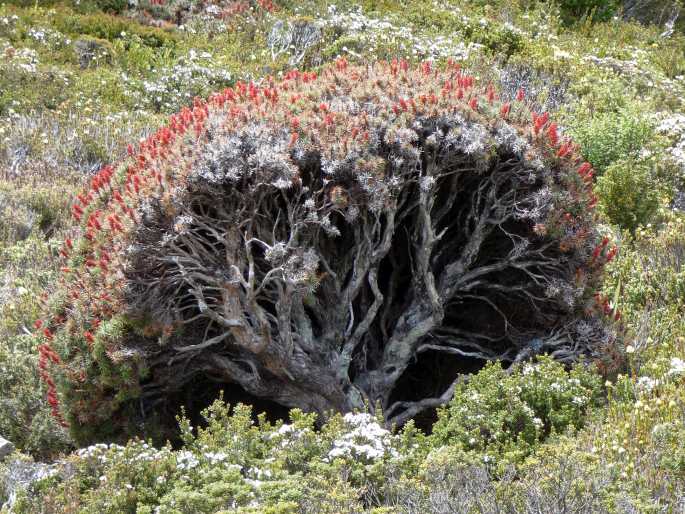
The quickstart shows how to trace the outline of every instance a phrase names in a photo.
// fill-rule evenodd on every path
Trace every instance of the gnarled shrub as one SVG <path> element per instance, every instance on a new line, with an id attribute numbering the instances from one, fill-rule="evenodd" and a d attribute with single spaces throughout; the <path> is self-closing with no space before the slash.
<path id="1" fill-rule="evenodd" d="M 42 325 L 41 367 L 55 413 L 83 439 L 93 430 L 143 420 L 183 392 L 185 404 L 202 395 L 210 381 L 237 385 L 252 396 L 319 413 L 381 407 L 388 423 L 402 422 L 449 399 L 461 373 L 473 371 L 494 358 L 513 363 L 543 352 L 565 362 L 597 351 L 607 338 L 594 313 L 592 291 L 610 250 L 593 229 L 592 169 L 544 114 L 531 113 L 521 95 L 514 103 L 503 103 L 490 86 L 483 92 L 455 65 L 435 70 L 429 62 L 411 70 L 405 61 L 353 68 L 341 59 L 320 74 L 290 72 L 279 82 L 267 78 L 259 85 L 241 83 L 183 110 L 121 163 L 104 168 L 72 207 L 79 225 L 64 247 L 65 268 Z"/>

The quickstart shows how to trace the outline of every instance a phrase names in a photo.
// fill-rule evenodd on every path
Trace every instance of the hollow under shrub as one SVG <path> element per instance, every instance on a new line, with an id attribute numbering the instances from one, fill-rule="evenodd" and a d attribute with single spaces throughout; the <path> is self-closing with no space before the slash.
<path id="1" fill-rule="evenodd" d="M 139 430 L 138 424 L 181 401 L 187 406 L 205 394 L 209 380 L 282 405 L 319 413 L 381 407 L 388 423 L 400 423 L 449 400 L 460 374 L 479 369 L 489 359 L 515 363 L 542 352 L 568 363 L 583 354 L 596 354 L 608 342 L 592 294 L 606 259 L 615 252 L 595 234 L 591 166 L 580 159 L 575 144 L 561 136 L 546 114 L 531 113 L 521 95 L 514 103 L 503 103 L 490 85 L 483 91 L 456 65 L 436 70 L 429 62 L 413 69 L 404 61 L 355 68 L 340 60 L 320 73 L 290 71 L 280 82 L 267 77 L 260 85 L 240 83 L 184 110 L 116 165 L 105 167 L 72 205 L 77 227 L 62 249 L 64 264 L 61 280 L 46 304 L 46 317 L 37 324 L 42 343 L 40 365 L 54 413 L 80 440 L 103 436 L 106 431 Z"/>

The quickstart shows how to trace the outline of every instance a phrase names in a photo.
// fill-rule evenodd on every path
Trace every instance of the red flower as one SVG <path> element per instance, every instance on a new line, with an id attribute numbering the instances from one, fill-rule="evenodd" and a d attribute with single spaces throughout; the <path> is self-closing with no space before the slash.
<path id="1" fill-rule="evenodd" d="M 507 117 L 509 112 L 510 112 L 510 104 L 508 103 L 503 103 L 500 109 L 500 115 L 502 118 L 506 118 Z"/>
<path id="2" fill-rule="evenodd" d="M 573 144 L 569 141 L 567 141 L 560 147 L 556 154 L 558 158 L 562 158 L 569 154 L 571 150 Z"/>
<path id="3" fill-rule="evenodd" d="M 495 98 L 495 93 L 494 89 L 492 85 L 489 85 L 486 92 L 486 97 L 489 104 L 492 104 Z"/>
<path id="4" fill-rule="evenodd" d="M 547 130 L 547 134 L 551 144 L 554 147 L 558 146 L 558 128 L 556 123 L 551 123 L 548 128 Z"/>
<path id="5" fill-rule="evenodd" d="M 577 171 L 580 176 L 584 178 L 591 170 L 592 168 L 591 164 L 587 162 L 585 162 L 579 167 Z"/>
<path id="6" fill-rule="evenodd" d="M 539 115 L 533 112 L 532 115 L 534 130 L 535 134 L 538 134 L 541 129 L 549 120 L 549 116 L 547 112 L 546 112 L 541 115 Z"/>

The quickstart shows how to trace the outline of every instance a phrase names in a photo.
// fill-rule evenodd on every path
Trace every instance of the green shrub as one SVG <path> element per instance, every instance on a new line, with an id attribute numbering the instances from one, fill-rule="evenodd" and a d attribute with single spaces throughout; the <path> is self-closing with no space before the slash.
<path id="1" fill-rule="evenodd" d="M 131 441 L 124 446 L 99 444 L 80 449 L 65 462 L 68 473 L 58 473 L 35 484 L 32 498 L 27 498 L 13 512 L 63 512 L 67 506 L 84 513 L 157 512 L 211 513 L 218 512 L 266 513 L 325 512 L 332 514 L 364 511 L 364 505 L 374 507 L 387 502 L 385 484 L 403 477 L 415 477 L 426 452 L 425 438 L 410 425 L 397 436 L 382 428 L 374 417 L 362 413 L 333 416 L 319 431 L 314 428 L 315 416 L 292 410 L 290 424 L 270 424 L 261 416 L 256 424 L 249 406 L 239 405 L 232 409 L 221 401 L 217 401 L 204 412 L 205 427 L 192 427 L 186 418 L 180 420 L 184 446 L 174 452 L 169 445 L 159 448 L 139 440 Z"/>
<path id="2" fill-rule="evenodd" d="M 95 0 L 95 3 L 98 8 L 105 12 L 118 14 L 124 11 L 128 6 L 128 0 Z"/>
<path id="3" fill-rule="evenodd" d="M 37 355 L 34 338 L 26 335 L 18 335 L 4 340 L 0 348 L 0 434 L 11 441 L 19 448 L 37 456 L 48 457 L 70 448 L 69 438 L 65 431 L 56 423 L 45 401 L 45 392 L 37 372 Z"/>
<path id="4" fill-rule="evenodd" d="M 623 109 L 618 112 L 599 113 L 589 120 L 576 120 L 575 125 L 571 130 L 575 140 L 581 147 L 581 152 L 584 156 L 594 167 L 598 175 L 603 174 L 607 167 L 620 159 L 638 158 L 641 150 L 654 138 L 654 127 L 652 122 L 642 114 L 632 109 Z"/>
<path id="5" fill-rule="evenodd" d="M 507 371 L 498 363 L 491 363 L 465 383 L 460 383 L 457 387 L 453 398 L 447 407 L 441 409 L 430 439 L 434 446 L 442 444 L 461 447 L 464 451 L 476 451 L 495 461 L 519 462 L 534 451 L 538 444 L 552 432 L 560 433 L 572 428 L 578 429 L 582 426 L 590 409 L 600 404 L 600 378 L 581 364 L 567 372 L 561 364 L 548 357 L 541 357 L 537 364 L 518 365 Z"/>
<path id="6" fill-rule="evenodd" d="M 601 209 L 609 220 L 620 227 L 634 233 L 638 226 L 648 223 L 657 212 L 659 205 L 659 190 L 658 185 L 652 177 L 650 167 L 644 162 L 631 158 L 621 159 L 607 167 L 604 173 L 597 181 L 596 192 L 600 200 Z"/>
<path id="7" fill-rule="evenodd" d="M 45 391 L 38 374 L 37 363 L 36 338 L 27 333 L 41 308 L 39 294 L 55 277 L 48 264 L 53 257 L 54 248 L 41 233 L 33 230 L 28 238 L 16 243 L 0 240 L 0 435 L 10 440 L 20 449 L 36 456 L 47 457 L 69 448 L 69 439 L 65 431 L 57 425 L 45 400 Z"/>
<path id="8" fill-rule="evenodd" d="M 55 27 L 61 32 L 75 36 L 82 35 L 89 35 L 96 38 L 107 40 L 111 42 L 123 37 L 121 33 L 138 36 L 148 46 L 157 48 L 174 46 L 178 40 L 178 36 L 171 32 L 152 27 L 147 27 L 135 22 L 129 21 L 123 18 L 103 13 L 99 13 L 84 15 L 79 15 L 67 10 L 58 10 L 54 20 Z"/>
<path id="9" fill-rule="evenodd" d="M 618 6 L 617 0 L 559 0 L 559 5 L 563 21 L 567 24 L 575 23 L 585 17 L 593 21 L 605 21 L 611 18 L 617 10 Z"/>

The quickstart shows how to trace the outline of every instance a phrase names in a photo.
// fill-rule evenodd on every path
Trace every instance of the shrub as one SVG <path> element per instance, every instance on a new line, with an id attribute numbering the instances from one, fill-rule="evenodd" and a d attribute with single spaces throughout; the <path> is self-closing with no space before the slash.
<path id="1" fill-rule="evenodd" d="M 643 115 L 631 109 L 624 109 L 617 112 L 599 113 L 590 120 L 577 121 L 572 130 L 575 141 L 580 145 L 582 154 L 594 167 L 599 175 L 603 174 L 607 167 L 620 159 L 635 159 L 639 157 L 640 151 L 654 138 L 654 130 L 653 123 Z"/>
<path id="2" fill-rule="evenodd" d="M 521 462 L 551 433 L 562 433 L 569 429 L 579 429 L 583 424 L 590 409 L 600 405 L 601 391 L 600 376 L 582 366 L 578 366 L 567 372 L 562 365 L 548 357 L 542 357 L 537 364 L 516 365 L 513 369 L 506 370 L 498 363 L 489 364 L 482 370 L 457 386 L 453 398 L 447 407 L 441 409 L 430 439 L 434 446 L 448 445 L 485 455 L 491 461 Z"/>
<path id="3" fill-rule="evenodd" d="M 600 201 L 601 209 L 610 221 L 624 229 L 634 233 L 638 226 L 648 223 L 656 213 L 659 206 L 659 189 L 658 185 L 651 175 L 651 170 L 648 164 L 635 159 L 622 159 L 606 167 L 604 174 L 597 180 L 597 194 Z"/>
<path id="4" fill-rule="evenodd" d="M 249 407 L 238 405 L 232 409 L 219 400 L 204 412 L 206 428 L 194 429 L 185 418 L 180 420 L 185 445 L 176 451 L 167 446 L 159 448 L 140 440 L 129 441 L 125 446 L 98 444 L 81 449 L 62 463 L 61 469 L 36 484 L 15 503 L 13 512 L 22 513 L 46 511 L 61 512 L 68 506 L 81 512 L 179 512 L 210 513 L 229 510 L 244 513 L 327 512 L 332 514 L 363 511 L 365 507 L 384 503 L 384 483 L 417 473 L 420 459 L 425 455 L 424 438 L 410 427 L 397 436 L 382 428 L 378 421 L 368 414 L 358 413 L 334 417 L 317 432 L 314 428 L 314 417 L 295 410 L 291 412 L 291 423 L 271 425 L 262 419 L 255 424 Z"/>
<path id="5" fill-rule="evenodd" d="M 12 241 L 0 241 L 0 342 L 0 430 L 0 434 L 14 443 L 17 448 L 37 456 L 47 457 L 69 448 L 69 441 L 65 432 L 55 421 L 45 400 L 45 390 L 38 373 L 35 338 L 27 334 L 27 329 L 40 311 L 41 307 L 39 296 L 48 283 L 56 277 L 48 263 L 54 258 L 50 244 L 46 242 L 43 234 L 33 230 L 28 238 L 16 243 Z"/>
<path id="6" fill-rule="evenodd" d="M 590 164 L 581 162 L 570 141 L 562 140 L 546 114 L 531 114 L 523 102 L 502 103 L 490 86 L 482 94 L 455 65 L 436 71 L 428 62 L 413 70 L 403 61 L 357 69 L 340 60 L 321 74 L 290 72 L 281 83 L 239 84 L 183 111 L 116 166 L 106 166 L 73 205 L 73 216 L 82 224 L 64 246 L 63 274 L 38 332 L 54 411 L 84 440 L 140 419 L 140 400 L 146 413 L 171 401 L 168 396 L 204 376 L 238 384 L 249 394 L 320 413 L 379 405 L 390 423 L 402 423 L 421 411 L 446 401 L 460 366 L 476 370 L 486 360 L 516 361 L 547 350 L 565 362 L 596 351 L 608 341 L 592 311 L 592 291 L 611 249 L 595 235 Z M 423 381 L 422 389 L 401 385 L 417 377 Z M 436 359 L 443 372 L 430 375 Z"/>
<path id="7" fill-rule="evenodd" d="M 105 12 L 117 14 L 121 13 L 127 8 L 129 3 L 128 0 L 94 0 L 98 8 Z"/>
<path id="8" fill-rule="evenodd" d="M 594 21 L 606 21 L 612 17 L 618 8 L 616 0 L 560 0 L 559 5 L 563 21 L 568 24 L 574 23 L 586 17 Z"/>
<path id="9" fill-rule="evenodd" d="M 63 33 L 76 36 L 87 35 L 112 42 L 122 37 L 122 33 L 138 36 L 146 45 L 157 48 L 175 46 L 178 36 L 169 31 L 151 27 L 144 26 L 117 16 L 99 13 L 84 15 L 76 14 L 68 10 L 59 10 L 54 20 L 55 28 Z"/>

